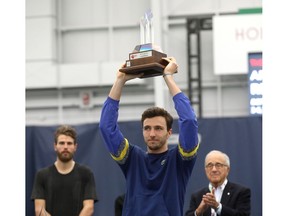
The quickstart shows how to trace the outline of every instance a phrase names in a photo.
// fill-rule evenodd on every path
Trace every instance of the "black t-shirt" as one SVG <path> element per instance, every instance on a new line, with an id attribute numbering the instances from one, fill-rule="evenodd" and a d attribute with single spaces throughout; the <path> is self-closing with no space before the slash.
<path id="1" fill-rule="evenodd" d="M 45 168 L 37 172 L 32 193 L 31 199 L 44 199 L 46 202 L 46 209 L 51 215 L 56 216 L 78 216 L 81 211 L 83 207 L 83 201 L 87 199 L 93 199 L 95 203 L 98 200 L 96 194 L 96 189 L 95 185 L 94 176 L 92 172 L 88 167 L 75 163 L 73 170 L 67 174 L 63 174 L 59 173 L 54 165 Z"/>

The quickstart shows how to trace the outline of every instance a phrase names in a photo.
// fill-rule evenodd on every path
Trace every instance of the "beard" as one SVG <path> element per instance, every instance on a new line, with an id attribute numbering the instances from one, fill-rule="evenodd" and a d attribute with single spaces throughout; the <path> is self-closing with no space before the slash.
<path id="1" fill-rule="evenodd" d="M 147 146 L 149 150 L 154 151 L 160 150 L 165 144 L 165 142 L 159 141 L 153 141 L 153 144 L 149 143 L 147 143 Z"/>
<path id="2" fill-rule="evenodd" d="M 60 153 L 62 152 L 57 152 L 57 155 L 60 161 L 65 163 L 71 161 L 73 158 L 73 153 L 68 152 L 66 152 L 68 151 L 64 152 Z"/>

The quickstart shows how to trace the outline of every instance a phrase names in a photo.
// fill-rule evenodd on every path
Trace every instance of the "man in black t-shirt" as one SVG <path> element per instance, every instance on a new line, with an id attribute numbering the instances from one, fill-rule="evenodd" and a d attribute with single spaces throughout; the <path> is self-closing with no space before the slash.
<path id="1" fill-rule="evenodd" d="M 96 193 L 96 190 L 93 172 L 86 166 L 77 163 L 72 159 L 77 148 L 77 134 L 74 128 L 67 126 L 61 126 L 55 131 L 54 144 L 54 149 L 57 154 L 57 158 L 54 164 L 48 167 L 46 167 L 38 171 L 35 178 L 31 199 L 34 200 L 35 208 L 35 216 L 79 216 L 80 213 L 84 215 L 93 215 L 94 209 L 94 203 L 98 201 Z"/>

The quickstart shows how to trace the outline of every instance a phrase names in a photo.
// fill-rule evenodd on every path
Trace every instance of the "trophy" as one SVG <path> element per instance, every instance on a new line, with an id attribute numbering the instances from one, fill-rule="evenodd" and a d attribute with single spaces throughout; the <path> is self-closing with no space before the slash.
<path id="1" fill-rule="evenodd" d="M 144 78 L 158 76 L 163 75 L 163 71 L 166 66 L 169 63 L 161 58 L 168 56 L 162 52 L 161 48 L 153 43 L 154 38 L 153 23 L 152 21 L 153 15 L 151 11 L 147 11 L 149 12 L 145 12 L 144 17 L 141 18 L 140 23 L 140 28 L 141 44 L 136 46 L 133 51 L 129 55 L 129 60 L 126 60 L 125 67 L 120 69 L 120 71 L 125 73 L 132 74 L 139 74 L 144 73 L 140 78 Z"/>

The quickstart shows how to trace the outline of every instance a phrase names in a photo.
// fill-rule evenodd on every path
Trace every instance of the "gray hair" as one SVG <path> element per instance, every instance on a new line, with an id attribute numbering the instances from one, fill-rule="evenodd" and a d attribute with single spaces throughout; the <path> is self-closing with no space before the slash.
<path id="1" fill-rule="evenodd" d="M 227 166 L 230 167 L 230 160 L 227 154 L 225 154 L 225 153 L 218 150 L 213 150 L 211 151 L 206 155 L 204 165 L 205 167 L 206 163 L 207 157 L 212 154 L 219 154 L 223 156 Z"/>

